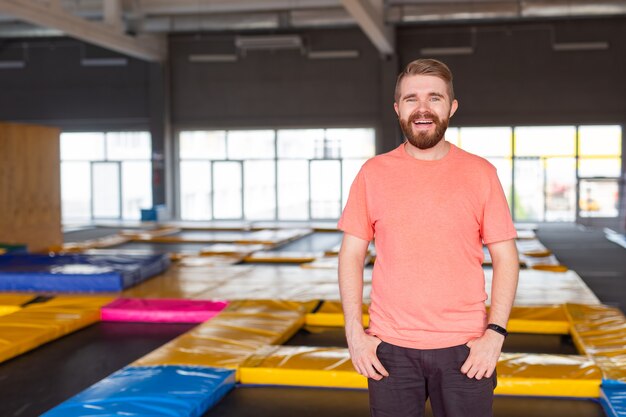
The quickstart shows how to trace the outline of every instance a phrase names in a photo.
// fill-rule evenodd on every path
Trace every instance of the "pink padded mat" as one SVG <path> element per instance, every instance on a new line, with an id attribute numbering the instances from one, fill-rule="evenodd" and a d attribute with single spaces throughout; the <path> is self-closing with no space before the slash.
<path id="1" fill-rule="evenodd" d="M 101 308 L 101 321 L 145 322 L 196 323 L 203 322 L 215 316 L 228 305 L 227 301 L 190 300 L 174 299 L 148 299 L 120 298 Z"/>

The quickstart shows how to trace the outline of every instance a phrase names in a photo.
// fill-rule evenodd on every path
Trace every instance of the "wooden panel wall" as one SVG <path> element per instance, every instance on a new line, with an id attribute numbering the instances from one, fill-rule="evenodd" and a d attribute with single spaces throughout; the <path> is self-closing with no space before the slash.
<path id="1" fill-rule="evenodd" d="M 10 123 L 0 123 L 0 242 L 7 243 L 26 244 L 30 251 L 40 251 L 62 244 L 60 178 L 60 130 L 56 128 Z"/>

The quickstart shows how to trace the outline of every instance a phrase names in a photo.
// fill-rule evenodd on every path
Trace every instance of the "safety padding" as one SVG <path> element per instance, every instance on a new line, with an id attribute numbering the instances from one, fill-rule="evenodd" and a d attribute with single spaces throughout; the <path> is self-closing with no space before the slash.
<path id="1" fill-rule="evenodd" d="M 260 244 L 273 246 L 277 245 L 281 245 L 312 233 L 312 229 L 266 229 L 252 232 L 248 231 L 217 232 L 219 231 L 191 232 L 180 231 L 177 233 L 171 233 L 160 235 L 155 235 L 154 233 L 140 234 L 132 237 L 134 241 L 145 241 L 165 243 L 224 243 L 247 244 Z"/>
<path id="2" fill-rule="evenodd" d="M 566 272 L 569 270 L 566 266 L 562 265 L 546 264 L 542 263 L 539 263 L 535 264 L 529 265 L 530 268 L 537 270 L 547 271 L 554 272 Z"/>
<path id="3" fill-rule="evenodd" d="M 309 269 L 329 269 L 335 271 L 338 269 L 339 261 L 338 256 L 334 255 L 326 255 L 316 258 L 314 261 L 306 263 L 301 264 L 301 267 Z M 370 255 L 366 255 L 364 259 L 364 265 L 369 265 L 371 261 Z"/>
<path id="4" fill-rule="evenodd" d="M 535 307 L 515 306 L 512 309 L 507 326 L 507 330 L 512 333 L 547 334 L 569 334 L 570 328 L 570 323 L 562 305 L 555 306 L 539 306 Z"/>
<path id="5" fill-rule="evenodd" d="M 551 270 L 554 272 L 564 272 L 569 269 L 561 264 L 555 256 L 551 254 L 546 256 L 530 256 L 519 253 L 520 264 L 524 265 L 528 268 L 543 270 Z"/>
<path id="6" fill-rule="evenodd" d="M 269 229 L 259 230 L 252 233 L 244 239 L 239 240 L 234 243 L 250 244 L 257 243 L 275 246 L 278 245 L 282 245 L 313 233 L 313 229 L 307 228 L 291 228 L 289 229 Z"/>
<path id="7" fill-rule="evenodd" d="M 20 306 L 25 304 L 34 299 L 35 295 L 30 294 L 12 293 L 0 293 L 0 306 Z"/>
<path id="8" fill-rule="evenodd" d="M 43 417 L 128 416 L 200 417 L 226 395 L 235 385 L 234 370 L 200 367 L 163 366 L 159 367 L 125 367 L 42 415 Z"/>
<path id="9" fill-rule="evenodd" d="M 283 316 L 290 319 L 310 312 L 316 307 L 318 303 L 313 301 L 307 302 L 302 302 L 275 300 L 239 300 L 230 302 L 224 313 L 257 314 L 268 314 L 274 316 Z"/>
<path id="10" fill-rule="evenodd" d="M 537 264 L 554 265 L 559 265 L 558 261 L 551 251 L 546 248 L 538 239 L 523 239 L 521 240 L 517 239 L 516 244 L 519 256 L 519 265 L 530 267 Z M 483 262 L 484 265 L 491 265 L 492 263 L 491 255 L 486 246 L 482 248 L 484 257 Z"/>
<path id="11" fill-rule="evenodd" d="M 572 355 L 523 354 L 502 354 L 497 366 L 498 384 L 495 393 L 502 395 L 517 395 L 562 397 L 598 398 L 602 377 L 600 369 L 588 357 Z"/>
<path id="12" fill-rule="evenodd" d="M 253 267 L 249 265 L 239 265 L 237 270 L 242 272 L 231 279 L 221 279 L 219 285 L 210 288 L 204 292 L 196 294 L 192 298 L 201 299 L 223 299 L 230 300 L 253 299 L 274 299 L 300 301 L 323 300 L 339 300 L 340 297 L 336 271 L 323 269 L 307 269 L 293 265 L 266 265 Z M 364 274 L 364 300 L 367 301 L 371 290 L 371 269 L 365 269 Z"/>
<path id="13" fill-rule="evenodd" d="M 314 312 L 307 314 L 305 318 L 306 324 L 312 326 L 339 327 L 343 327 L 345 324 L 341 303 L 338 301 L 324 301 L 320 307 Z M 369 324 L 369 317 L 368 310 L 369 308 L 367 304 L 362 304 L 363 324 L 366 328 Z"/>
<path id="14" fill-rule="evenodd" d="M 46 302 L 29 305 L 12 314 L 0 317 L 0 362 L 16 356 L 48 342 L 98 321 L 100 317 L 100 308 L 111 301 L 112 297 L 75 297 L 68 296 L 55 298 Z"/>
<path id="15" fill-rule="evenodd" d="M 257 251 L 267 249 L 267 245 L 257 244 L 246 244 L 224 243 L 216 243 L 203 248 L 200 252 L 201 256 L 223 255 L 228 256 L 235 256 L 241 259 Z"/>
<path id="16" fill-rule="evenodd" d="M 565 308 L 572 325 L 571 333 L 573 340 L 580 352 L 586 353 L 602 370 L 604 379 L 609 382 L 615 382 L 626 383 L 626 319 L 621 311 L 617 308 L 601 305 L 566 304 Z"/>
<path id="17" fill-rule="evenodd" d="M 535 238 L 537 238 L 536 234 L 534 230 L 531 230 L 517 229 L 517 240 L 537 239 Z"/>
<path id="18" fill-rule="evenodd" d="M 252 263 L 287 263 L 298 264 L 312 262 L 317 258 L 322 257 L 324 253 L 318 252 L 302 252 L 280 251 L 257 251 L 245 257 L 243 262 Z"/>
<path id="19" fill-rule="evenodd" d="M 228 298 L 211 295 L 205 297 L 198 294 L 211 290 L 229 282 L 248 270 L 249 266 L 243 267 L 239 266 L 217 267 L 196 262 L 190 264 L 178 262 L 174 264 L 161 274 L 136 286 L 125 290 L 122 295 L 129 298 L 166 298 L 175 299 L 179 298 L 188 299 L 226 299 Z"/>
<path id="20" fill-rule="evenodd" d="M 247 384 L 293 385 L 304 386 L 346 388 L 367 388 L 367 380 L 354 371 L 347 349 L 281 346 L 267 348 L 250 357 L 240 368 L 240 383 Z M 601 380 L 601 374 L 598 368 L 587 358 L 579 356 L 524 354 L 503 354 L 497 366 L 498 380 L 497 394 L 512 395 L 548 396 L 598 398 Z"/>
<path id="21" fill-rule="evenodd" d="M 266 346 L 284 343 L 303 326 L 306 306 L 298 303 L 267 301 L 241 301 L 232 303 L 213 319 L 196 327 L 192 330 L 138 360 L 134 365 L 139 366 L 168 365 L 194 365 L 233 368 L 237 369 L 245 360 Z"/>
<path id="22" fill-rule="evenodd" d="M 0 305 L 0 316 L 8 315 L 20 310 L 21 307 L 17 306 L 12 306 Z"/>
<path id="23" fill-rule="evenodd" d="M 612 384 L 608 386 L 602 386 L 600 401 L 607 416 L 608 417 L 626 417 L 626 384 Z"/>
<path id="24" fill-rule="evenodd" d="M 515 306 L 532 306 L 561 305 L 567 303 L 576 303 L 593 305 L 601 304 L 597 297 L 589 288 L 575 271 L 559 272 L 542 271 L 529 269 L 519 271 L 519 278 L 518 287 L 514 303 Z M 484 268 L 486 294 L 491 295 L 491 284 L 493 277 L 493 270 L 490 268 Z M 490 304 L 490 299 L 488 299 L 486 304 Z"/>
<path id="25" fill-rule="evenodd" d="M 0 290 L 54 291 L 77 292 L 115 292 L 136 284 L 165 270 L 169 265 L 169 259 L 164 255 L 130 256 L 101 256 L 77 254 L 65 255 L 30 255 L 9 255 L 0 257 Z"/>
<path id="26" fill-rule="evenodd" d="M 101 320 L 106 321 L 137 322 L 182 323 L 200 323 L 208 320 L 214 317 L 228 305 L 228 301 L 192 300 L 170 299 L 148 299 L 120 298 L 108 304 L 101 309 Z"/>
<path id="27" fill-rule="evenodd" d="M 149 240 L 157 237 L 174 235 L 182 231 L 181 229 L 175 226 L 159 226 L 159 227 L 135 229 L 127 229 L 120 232 L 119 234 L 132 240 Z"/>
<path id="28" fill-rule="evenodd" d="M 326 255 L 319 257 L 315 258 L 312 262 L 309 262 L 301 264 L 301 267 L 311 269 L 326 269 L 337 270 L 338 266 L 338 257 L 335 255 Z M 366 266 L 369 262 L 369 256 L 366 256 L 365 261 Z"/>
<path id="29" fill-rule="evenodd" d="M 130 239 L 129 237 L 119 234 L 108 236 L 95 239 L 92 239 L 79 242 L 72 242 L 63 244 L 60 248 L 49 248 L 51 252 L 70 253 L 77 253 L 84 252 L 88 250 L 96 249 L 107 248 L 127 243 Z"/>
<path id="30" fill-rule="evenodd" d="M 530 257 L 545 257 L 549 256 L 553 253 L 545 247 L 538 239 L 525 239 L 521 240 L 516 240 L 516 244 L 519 254 Z"/>
<path id="31" fill-rule="evenodd" d="M 30 301 L 36 297 L 34 295 L 22 294 L 0 294 L 0 316 L 8 315 L 20 310 L 22 305 Z"/>
<path id="32" fill-rule="evenodd" d="M 250 357 L 240 368 L 240 383 L 247 384 L 288 385 L 297 386 L 344 388 L 367 388 L 367 379 L 357 373 L 354 369 L 347 349 L 293 346 L 271 346 L 258 351 L 256 355 Z"/>
<path id="33" fill-rule="evenodd" d="M 507 328 L 511 333 L 550 334 L 569 334 L 570 323 L 562 306 L 556 306 L 528 307 L 513 307 L 510 316 Z M 336 301 L 326 301 L 314 312 L 306 315 L 306 324 L 316 326 L 341 327 L 345 324 L 342 310 L 341 303 Z M 365 303 L 362 308 L 363 314 L 363 322 L 364 326 L 368 326 L 369 322 L 368 307 Z"/>

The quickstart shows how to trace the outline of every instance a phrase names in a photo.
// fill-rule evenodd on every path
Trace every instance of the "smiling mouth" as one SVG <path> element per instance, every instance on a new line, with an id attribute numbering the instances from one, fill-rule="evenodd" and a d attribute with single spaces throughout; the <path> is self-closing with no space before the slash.
<path id="1" fill-rule="evenodd" d="M 422 125 L 427 126 L 432 124 L 433 123 L 432 120 L 416 120 L 412 122 L 414 123 L 412 124 L 417 125 Z"/>

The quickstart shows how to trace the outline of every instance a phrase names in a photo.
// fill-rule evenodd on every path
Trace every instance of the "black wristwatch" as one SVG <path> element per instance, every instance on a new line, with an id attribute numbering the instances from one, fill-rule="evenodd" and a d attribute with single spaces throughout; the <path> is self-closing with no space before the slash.
<path id="1" fill-rule="evenodd" d="M 502 335 L 506 338 L 506 337 L 508 334 L 507 330 L 503 327 L 493 323 L 489 323 L 486 328 L 494 331 Z"/>

